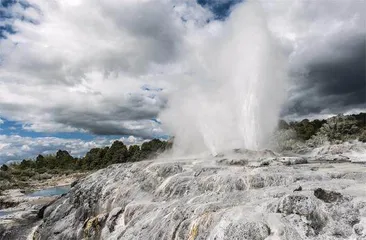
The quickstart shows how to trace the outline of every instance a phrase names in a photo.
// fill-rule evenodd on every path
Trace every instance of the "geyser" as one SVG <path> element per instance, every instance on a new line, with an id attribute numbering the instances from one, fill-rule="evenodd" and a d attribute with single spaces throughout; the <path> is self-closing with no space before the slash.
<path id="1" fill-rule="evenodd" d="M 237 6 L 226 21 L 209 23 L 204 27 L 190 31 L 192 41 L 187 49 L 187 73 L 180 79 L 178 87 L 169 96 L 169 106 L 160 116 L 166 129 L 174 136 L 174 151 L 178 154 L 190 154 L 208 151 L 215 155 L 219 152 L 235 148 L 245 148 L 255 150 L 265 146 L 268 138 L 276 126 L 284 93 L 284 85 L 286 77 L 283 57 L 277 49 L 268 29 L 264 13 L 259 3 L 252 1 L 248 1 Z"/>

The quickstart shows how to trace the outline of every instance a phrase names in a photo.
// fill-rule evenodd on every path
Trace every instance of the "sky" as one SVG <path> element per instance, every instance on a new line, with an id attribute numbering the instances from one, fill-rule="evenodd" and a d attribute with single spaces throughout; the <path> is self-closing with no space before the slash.
<path id="1" fill-rule="evenodd" d="M 127 144 L 137 144 L 147 139 L 156 138 L 168 139 L 169 135 L 163 128 L 159 115 L 169 104 L 168 96 L 174 90 L 185 87 L 180 84 L 181 74 L 189 75 L 187 50 L 192 43 L 215 36 L 222 23 L 227 22 L 233 9 L 247 2 L 238 0 L 136 0 L 72 0 L 1 0 L 0 11 L 0 163 L 34 157 L 39 154 L 49 154 L 61 149 L 67 150 L 75 156 L 81 156 L 92 147 L 109 145 L 112 141 L 119 139 Z M 268 27 L 276 43 L 287 59 L 289 80 L 286 99 L 282 109 L 282 117 L 289 119 L 322 117 L 334 114 L 363 111 L 366 107 L 365 47 L 366 21 L 365 17 L 366 0 L 321 0 L 317 1 L 309 0 L 261 0 Z"/>

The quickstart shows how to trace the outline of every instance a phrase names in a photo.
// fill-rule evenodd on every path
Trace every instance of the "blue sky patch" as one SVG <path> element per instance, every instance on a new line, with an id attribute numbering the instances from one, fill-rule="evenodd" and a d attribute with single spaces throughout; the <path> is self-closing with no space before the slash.
<path id="1" fill-rule="evenodd" d="M 79 139 L 87 141 L 94 139 L 96 136 L 92 134 L 80 132 L 62 132 L 54 133 L 36 132 L 23 129 L 23 124 L 15 121 L 9 121 L 3 118 L 0 118 L 0 124 L 0 135 L 18 135 L 24 137 L 30 137 L 34 138 L 41 137 L 54 137 L 68 139 Z M 115 135 L 114 138 L 116 137 Z"/>
<path id="2" fill-rule="evenodd" d="M 232 7 L 238 3 L 242 2 L 244 0 L 197 0 L 197 3 L 201 5 L 201 6 L 209 9 L 214 13 L 215 17 L 215 19 L 220 20 L 225 20 L 230 14 Z"/>

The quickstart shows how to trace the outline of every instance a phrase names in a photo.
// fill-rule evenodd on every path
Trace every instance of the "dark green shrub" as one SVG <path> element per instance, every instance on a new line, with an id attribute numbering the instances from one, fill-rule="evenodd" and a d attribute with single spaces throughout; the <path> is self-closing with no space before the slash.
<path id="1" fill-rule="evenodd" d="M 57 169 L 53 169 L 46 171 L 50 174 L 54 174 L 55 175 L 60 173 L 61 172 Z"/>
<path id="2" fill-rule="evenodd" d="M 35 174 L 36 173 L 32 170 L 26 169 L 27 170 L 23 170 L 20 172 L 20 176 L 22 176 L 30 178 L 34 176 Z"/>
<path id="3" fill-rule="evenodd" d="M 38 173 L 41 174 L 42 174 L 47 172 L 47 168 L 45 167 L 40 168 L 38 170 L 38 168 L 34 170 Z"/>
<path id="4" fill-rule="evenodd" d="M 5 164 L 3 164 L 0 169 L 2 171 L 8 171 L 9 167 Z"/>

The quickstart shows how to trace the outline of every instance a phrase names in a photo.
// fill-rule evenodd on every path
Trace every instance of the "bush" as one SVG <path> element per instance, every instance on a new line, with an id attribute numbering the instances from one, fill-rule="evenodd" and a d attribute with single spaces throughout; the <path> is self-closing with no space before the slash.
<path id="1" fill-rule="evenodd" d="M 15 176 L 20 176 L 22 174 L 23 170 L 16 169 L 12 169 L 11 174 Z"/>
<path id="2" fill-rule="evenodd" d="M 0 180 L 11 180 L 11 174 L 8 172 L 0 171 Z"/>
<path id="3" fill-rule="evenodd" d="M 25 188 L 29 186 L 29 183 L 26 181 L 22 182 L 17 182 L 15 183 L 10 187 L 15 188 Z"/>
<path id="4" fill-rule="evenodd" d="M 27 176 L 19 176 L 17 179 L 20 181 L 25 182 L 29 181 L 29 177 Z"/>
<path id="5" fill-rule="evenodd" d="M 42 168 L 35 169 L 36 172 L 40 174 L 46 173 L 47 172 L 47 168 L 46 167 L 42 167 Z"/>
<path id="6" fill-rule="evenodd" d="M 23 170 L 20 172 L 20 176 L 22 176 L 30 178 L 34 176 L 35 174 L 36 173 L 32 170 L 26 169 L 27 170 Z"/>
<path id="7" fill-rule="evenodd" d="M 3 164 L 0 169 L 2 171 L 8 171 L 9 167 L 5 164 Z"/>
<path id="8" fill-rule="evenodd" d="M 51 174 L 55 175 L 60 173 L 61 172 L 57 169 L 53 169 L 46 171 L 50 174 Z"/>

